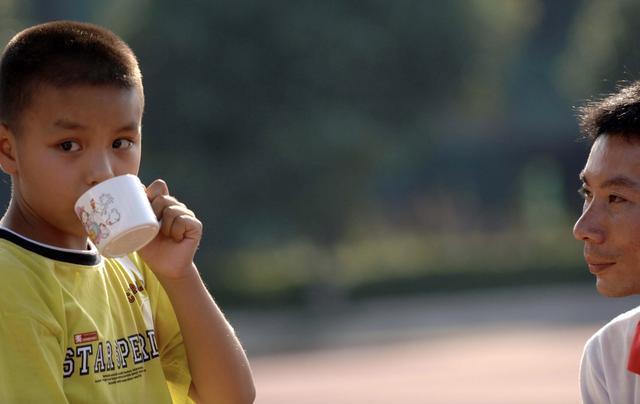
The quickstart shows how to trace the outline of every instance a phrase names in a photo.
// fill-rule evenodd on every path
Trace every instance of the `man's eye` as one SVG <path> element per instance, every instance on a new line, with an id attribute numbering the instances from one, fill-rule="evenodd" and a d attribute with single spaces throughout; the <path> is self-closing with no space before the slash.
<path id="1" fill-rule="evenodd" d="M 66 152 L 76 151 L 80 149 L 80 145 L 77 142 L 73 141 L 65 141 L 61 143 L 60 142 L 59 147 L 60 149 Z"/>
<path id="2" fill-rule="evenodd" d="M 615 195 L 609 195 L 609 202 L 612 203 L 617 203 L 626 202 L 626 199 L 622 197 Z"/>
<path id="3" fill-rule="evenodd" d="M 582 187 L 578 189 L 578 191 L 579 195 L 584 199 L 590 199 L 592 193 L 583 187 Z"/>
<path id="4" fill-rule="evenodd" d="M 113 142 L 112 147 L 115 149 L 127 149 L 131 148 L 134 144 L 134 142 L 130 140 L 126 139 L 118 139 Z"/>

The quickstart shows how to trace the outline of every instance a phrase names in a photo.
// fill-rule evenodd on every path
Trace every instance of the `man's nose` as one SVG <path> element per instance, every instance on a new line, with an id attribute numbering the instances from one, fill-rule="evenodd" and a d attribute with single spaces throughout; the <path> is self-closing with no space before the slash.
<path id="1" fill-rule="evenodd" d="M 599 208 L 592 202 L 588 205 L 586 205 L 581 216 L 576 222 L 573 228 L 573 235 L 577 240 L 599 244 L 604 242 L 606 234 L 606 228 L 605 219 L 603 213 L 599 211 Z"/>
<path id="2" fill-rule="evenodd" d="M 114 177 L 113 163 L 112 162 L 110 156 L 105 153 L 96 153 L 91 156 L 88 162 L 89 166 L 87 179 L 87 183 L 91 186 L 93 186 L 110 178 Z"/>

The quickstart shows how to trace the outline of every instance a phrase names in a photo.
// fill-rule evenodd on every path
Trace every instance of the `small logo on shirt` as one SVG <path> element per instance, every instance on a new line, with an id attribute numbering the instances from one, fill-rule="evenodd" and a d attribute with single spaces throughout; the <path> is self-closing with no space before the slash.
<path id="1" fill-rule="evenodd" d="M 77 334 L 74 335 L 74 341 L 77 345 L 78 344 L 96 341 L 99 339 L 97 331 L 91 331 L 93 332 L 88 332 Z"/>

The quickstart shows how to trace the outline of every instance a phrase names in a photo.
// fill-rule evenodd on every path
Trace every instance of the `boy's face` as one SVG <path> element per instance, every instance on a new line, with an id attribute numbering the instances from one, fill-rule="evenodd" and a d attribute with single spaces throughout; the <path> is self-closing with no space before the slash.
<path id="1" fill-rule="evenodd" d="M 32 100 L 20 117 L 20 131 L 9 136 L 14 162 L 3 162 L 4 170 L 11 174 L 14 192 L 12 198 L 20 207 L 20 211 L 34 231 L 61 237 L 70 236 L 85 237 L 85 232 L 74 212 L 74 205 L 78 197 L 92 186 L 112 177 L 125 174 L 137 175 L 141 156 L 141 123 L 143 103 L 138 89 L 126 89 L 109 86 L 76 86 L 61 88 L 43 84 L 35 90 Z"/>

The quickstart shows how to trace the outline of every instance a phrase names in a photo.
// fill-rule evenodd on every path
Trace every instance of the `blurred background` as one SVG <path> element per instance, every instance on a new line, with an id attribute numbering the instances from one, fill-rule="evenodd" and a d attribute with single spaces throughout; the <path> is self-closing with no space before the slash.
<path id="1" fill-rule="evenodd" d="M 0 0 L 0 38 L 3 42 L 28 25 L 54 19 L 74 19 L 105 25 L 128 42 L 139 57 L 146 90 L 142 179 L 147 183 L 158 177 L 166 179 L 173 193 L 195 211 L 206 227 L 197 263 L 210 289 L 235 326 L 254 364 L 259 402 L 269 403 L 578 402 L 577 372 L 583 341 L 607 319 L 636 303 L 631 299 L 608 301 L 597 296 L 570 229 L 581 208 L 577 177 L 589 148 L 579 137 L 574 107 L 613 90 L 622 81 L 637 80 L 640 69 L 638 2 L 583 0 L 328 1 L 290 0 L 277 1 L 61 0 Z M 9 200 L 9 180 L 5 178 L 1 198 Z"/>

